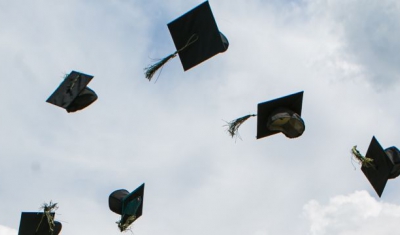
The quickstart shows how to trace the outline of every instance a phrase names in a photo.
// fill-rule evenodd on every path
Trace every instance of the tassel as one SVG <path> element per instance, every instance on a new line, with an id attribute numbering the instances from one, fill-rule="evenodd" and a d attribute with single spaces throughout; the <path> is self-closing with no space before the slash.
<path id="1" fill-rule="evenodd" d="M 228 128 L 227 130 L 229 134 L 230 134 L 232 138 L 236 135 L 238 135 L 238 130 L 241 125 L 248 119 L 251 117 L 256 116 L 255 114 L 251 114 L 244 116 L 240 118 L 239 118 L 227 123 Z"/>
<path id="2" fill-rule="evenodd" d="M 133 216 L 129 216 L 126 220 L 125 223 L 122 224 L 122 220 L 115 222 L 117 223 L 120 230 L 122 232 L 129 228 L 132 223 L 136 220 L 136 216 L 135 215 L 131 215 Z"/>
<path id="3" fill-rule="evenodd" d="M 54 221 L 54 217 L 50 214 L 52 213 L 56 210 L 58 209 L 57 204 L 58 203 L 54 203 L 54 205 L 51 200 L 49 204 L 45 203 L 44 202 L 43 206 L 40 208 L 44 210 L 44 213 L 38 226 L 37 227 L 36 232 L 37 232 L 44 218 L 45 217 L 46 217 L 48 225 L 49 225 L 50 233 L 52 235 L 53 235 L 54 231 L 55 224 Z"/>
<path id="4" fill-rule="evenodd" d="M 78 80 L 80 77 L 79 73 L 74 79 L 70 85 L 69 86 L 66 93 L 70 93 L 72 96 L 72 90 L 75 85 L 75 84 Z M 68 74 L 67 76 L 69 76 Z"/>
<path id="5" fill-rule="evenodd" d="M 186 45 L 181 48 L 172 54 L 162 59 L 156 63 L 145 68 L 145 76 L 150 82 L 152 78 L 156 71 L 163 67 L 169 60 L 175 57 L 176 57 L 177 54 L 185 49 L 192 44 L 198 40 L 198 36 L 197 34 L 193 34 L 189 39 L 186 44 Z"/>
<path id="6" fill-rule="evenodd" d="M 151 65 L 145 68 L 145 75 L 148 80 L 151 81 L 152 78 L 156 71 L 162 67 L 166 63 L 171 59 L 175 57 L 177 54 L 177 52 L 176 52 L 172 54 L 163 59 L 162 59 L 153 65 Z"/>
<path id="7" fill-rule="evenodd" d="M 374 167 L 373 160 L 373 159 L 362 156 L 360 152 L 356 149 L 357 147 L 358 146 L 354 146 L 351 151 L 352 155 L 359 161 L 362 166 L 367 168 L 372 167 Z"/>

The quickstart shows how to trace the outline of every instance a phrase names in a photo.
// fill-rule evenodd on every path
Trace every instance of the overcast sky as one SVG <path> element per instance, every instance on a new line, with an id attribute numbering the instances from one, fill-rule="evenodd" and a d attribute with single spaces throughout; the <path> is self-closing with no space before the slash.
<path id="1" fill-rule="evenodd" d="M 211 0 L 210 4 L 219 28 L 231 43 L 228 50 L 183 73 L 179 58 L 172 59 L 163 69 L 156 83 L 145 78 L 143 68 L 176 50 L 166 24 L 203 2 L 199 0 L 116 0 L 56 1 L 0 0 L 0 100 L 0 235 L 17 235 L 21 212 L 38 211 L 43 202 L 57 202 L 56 220 L 63 224 L 61 235 L 120 234 L 116 222 L 120 217 L 108 209 L 108 196 L 114 190 L 123 188 L 131 191 L 145 183 L 143 214 L 131 227 L 134 235 L 209 235 L 344 234 L 392 234 L 400 218 L 400 179 L 389 180 L 380 199 L 350 154 L 350 150 L 355 144 L 364 155 L 373 135 L 383 147 L 400 146 L 398 97 L 400 93 L 400 2 L 396 0 L 259 0 L 248 1 Z M 295 140 L 280 134 L 256 140 L 256 118 L 250 119 L 240 127 L 240 139 L 232 139 L 225 130 L 225 122 L 258 111 L 256 104 L 304 90 L 302 117 L 307 125 L 304 134 Z M 45 101 L 71 69 L 96 76 L 88 86 L 100 96 L 97 101 L 82 111 L 70 113 Z"/>

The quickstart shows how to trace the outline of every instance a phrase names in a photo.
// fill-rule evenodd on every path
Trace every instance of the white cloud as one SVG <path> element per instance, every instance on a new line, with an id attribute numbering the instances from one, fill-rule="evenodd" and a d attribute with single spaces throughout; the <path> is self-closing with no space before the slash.
<path id="1" fill-rule="evenodd" d="M 310 221 L 310 233 L 313 235 L 345 235 L 356 234 L 373 235 L 380 234 L 387 235 L 396 233 L 398 230 L 398 222 L 400 218 L 400 205 L 393 204 L 379 201 L 372 197 L 365 191 L 358 191 L 356 192 L 345 196 L 343 195 L 336 196 L 330 199 L 326 205 L 321 205 L 318 201 L 314 200 L 307 203 L 304 207 L 305 216 Z"/>
<path id="2" fill-rule="evenodd" d="M 0 225 L 0 234 L 3 235 L 17 235 L 17 231 L 14 229 L 6 227 L 7 226 Z"/>

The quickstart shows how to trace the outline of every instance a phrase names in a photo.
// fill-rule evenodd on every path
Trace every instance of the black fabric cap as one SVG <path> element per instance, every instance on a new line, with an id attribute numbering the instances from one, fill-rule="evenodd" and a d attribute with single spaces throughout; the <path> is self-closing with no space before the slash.
<path id="1" fill-rule="evenodd" d="M 50 228 L 47 219 L 44 215 L 44 213 L 32 212 L 21 212 L 21 217 L 18 235 L 58 235 L 62 228 L 61 222 L 55 221 L 54 220 L 55 226 L 53 234 L 51 234 Z M 54 217 L 54 213 L 50 213 L 53 217 Z"/>
<path id="2" fill-rule="evenodd" d="M 282 109 L 287 109 L 301 116 L 302 106 L 303 95 L 303 91 L 276 99 L 258 104 L 257 119 L 257 139 L 269 136 L 281 132 L 279 131 L 273 131 L 268 129 L 267 126 L 268 121 L 271 115 L 273 115 L 277 110 Z"/>
<path id="3" fill-rule="evenodd" d="M 120 215 L 122 214 L 122 202 L 124 198 L 128 195 L 129 195 L 129 191 L 128 191 L 124 189 L 119 189 L 110 194 L 109 199 L 109 207 L 111 211 Z"/>
<path id="4" fill-rule="evenodd" d="M 398 148 L 394 146 L 393 146 L 386 149 L 385 148 L 385 152 L 388 157 L 394 166 L 389 176 L 389 179 L 391 179 L 395 178 L 400 175 L 400 152 Z"/>
<path id="5" fill-rule="evenodd" d="M 184 71 L 186 71 L 219 53 L 226 51 L 229 44 L 227 38 L 221 33 L 219 31 L 213 15 L 208 0 L 168 24 L 168 27 L 181 61 Z"/>
<path id="6" fill-rule="evenodd" d="M 393 165 L 383 149 L 375 137 L 373 136 L 368 149 L 365 157 L 373 159 L 372 166 L 369 167 L 363 166 L 361 168 L 363 172 L 375 190 L 379 197 L 381 197 L 386 184 L 393 167 Z"/>
<path id="7" fill-rule="evenodd" d="M 63 108 L 68 112 L 74 112 L 82 109 L 86 107 L 92 103 L 97 100 L 97 96 L 94 91 L 88 88 L 87 85 L 91 80 L 94 76 L 81 73 L 80 72 L 72 71 L 46 101 L 47 102 Z"/>

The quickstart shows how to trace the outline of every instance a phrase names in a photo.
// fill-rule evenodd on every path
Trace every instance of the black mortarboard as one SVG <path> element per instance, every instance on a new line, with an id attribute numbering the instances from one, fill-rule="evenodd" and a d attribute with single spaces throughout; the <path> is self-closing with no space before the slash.
<path id="1" fill-rule="evenodd" d="M 305 129 L 305 124 L 301 117 L 303 91 L 297 93 L 258 104 L 258 108 L 257 115 L 252 114 L 239 118 L 228 123 L 228 131 L 232 137 L 236 135 L 240 125 L 249 118 L 253 116 L 257 116 L 257 139 L 272 135 L 281 132 L 288 138 L 295 138 L 301 136 Z"/>
<path id="2" fill-rule="evenodd" d="M 41 212 L 40 213 L 36 212 L 22 212 L 21 217 L 18 235 L 57 235 L 61 232 L 62 227 L 61 223 L 57 221 L 54 221 L 54 226 L 53 233 L 51 230 L 47 219 L 45 215 L 45 213 Z M 50 213 L 50 214 L 54 219 L 54 213 Z"/>
<path id="3" fill-rule="evenodd" d="M 373 136 L 366 154 L 366 158 L 372 159 L 372 165 L 362 165 L 361 169 L 371 184 L 380 198 L 382 194 L 388 179 L 396 178 L 399 174 L 400 156 L 399 150 L 395 147 L 391 147 L 385 150 L 381 146 L 375 137 Z"/>
<path id="4" fill-rule="evenodd" d="M 74 71 L 73 71 L 69 74 L 68 74 L 64 80 L 48 99 L 45 101 L 47 102 L 63 108 L 68 112 L 74 112 L 83 109 L 88 106 L 92 103 L 97 100 L 97 96 L 94 91 L 87 87 L 87 85 L 91 80 L 94 76 L 89 75 Z"/>
<path id="5" fill-rule="evenodd" d="M 219 31 L 213 15 L 208 1 L 205 2 L 168 24 L 168 27 L 179 55 L 184 70 L 186 71 L 221 52 L 225 52 L 227 49 L 229 44 L 226 38 Z M 196 40 L 189 46 L 181 51 L 188 43 L 193 36 Z"/>
<path id="6" fill-rule="evenodd" d="M 177 51 L 154 65 L 150 66 L 146 68 L 146 78 L 151 79 L 157 69 L 161 68 L 168 60 L 175 57 L 178 53 L 184 70 L 184 72 L 212 57 L 219 53 L 225 52 L 228 49 L 229 43 L 226 37 L 219 31 L 208 1 L 206 1 L 168 24 L 168 27 Z"/>
<path id="7" fill-rule="evenodd" d="M 300 136 L 304 132 L 305 126 L 303 121 L 300 116 L 301 116 L 302 107 L 303 91 L 297 93 L 258 104 L 257 121 L 257 139 L 272 135 L 277 133 L 282 132 L 289 138 L 294 138 Z"/>
<path id="8" fill-rule="evenodd" d="M 127 228 L 138 218 L 142 215 L 143 205 L 144 188 L 145 184 L 144 183 L 136 189 L 130 193 L 124 189 L 120 189 L 115 191 L 110 194 L 109 199 L 109 206 L 110 210 L 120 215 L 121 215 L 121 219 L 118 223 L 118 227 L 120 228 L 121 232 Z"/>

